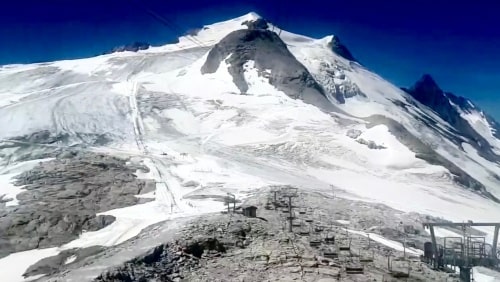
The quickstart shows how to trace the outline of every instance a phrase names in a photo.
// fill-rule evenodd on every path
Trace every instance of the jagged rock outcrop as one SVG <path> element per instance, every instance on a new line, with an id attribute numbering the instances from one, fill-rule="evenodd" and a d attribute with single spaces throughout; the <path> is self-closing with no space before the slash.
<path id="1" fill-rule="evenodd" d="M 313 75 L 316 80 L 321 84 L 326 92 L 337 102 L 341 104 L 345 103 L 347 99 L 357 96 L 366 97 L 366 95 L 360 90 L 358 86 L 349 79 L 345 74 L 345 70 L 342 66 L 325 62 L 320 63 L 320 71 Z"/>
<path id="2" fill-rule="evenodd" d="M 264 19 L 260 18 L 257 19 L 252 21 L 246 21 L 242 23 L 242 25 L 246 25 L 248 28 L 249 29 L 262 29 L 264 30 L 269 28 L 268 22 Z"/>
<path id="3" fill-rule="evenodd" d="M 138 42 L 138 41 L 126 45 L 118 46 L 108 51 L 103 53 L 104 54 L 111 54 L 117 52 L 122 52 L 126 51 L 137 52 L 140 50 L 145 50 L 150 48 L 152 46 L 148 43 L 144 42 Z"/>

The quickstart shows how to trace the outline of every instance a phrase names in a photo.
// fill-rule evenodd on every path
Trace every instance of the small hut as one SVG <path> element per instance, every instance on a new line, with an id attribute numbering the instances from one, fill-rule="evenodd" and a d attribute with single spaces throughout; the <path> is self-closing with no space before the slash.
<path id="1" fill-rule="evenodd" d="M 256 217 L 256 213 L 257 207 L 255 206 L 244 206 L 243 208 L 242 206 L 243 215 L 247 217 Z"/>

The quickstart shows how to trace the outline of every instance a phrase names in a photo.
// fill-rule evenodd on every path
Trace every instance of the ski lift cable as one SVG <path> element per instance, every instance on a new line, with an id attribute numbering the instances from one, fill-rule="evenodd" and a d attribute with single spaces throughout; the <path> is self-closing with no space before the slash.
<path id="1" fill-rule="evenodd" d="M 145 4 L 140 1 L 130 0 L 131 2 L 132 3 L 138 6 L 154 19 L 158 21 L 174 32 L 177 35 L 181 36 L 183 32 L 180 26 L 179 26 L 172 21 L 160 15 L 151 9 L 146 6 Z M 186 38 L 199 47 L 206 47 L 203 43 L 194 37 L 187 34 Z"/>

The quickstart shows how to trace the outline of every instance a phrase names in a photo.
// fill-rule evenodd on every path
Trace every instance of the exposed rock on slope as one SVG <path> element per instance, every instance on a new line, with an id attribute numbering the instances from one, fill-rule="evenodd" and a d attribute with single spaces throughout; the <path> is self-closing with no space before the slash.
<path id="1" fill-rule="evenodd" d="M 288 232 L 281 208 L 264 209 L 265 205 L 271 205 L 268 201 L 269 194 L 251 198 L 252 205 L 258 206 L 258 215 L 265 220 L 257 218 L 248 218 L 238 214 L 227 215 L 212 215 L 196 219 L 177 233 L 176 237 L 168 243 L 162 244 L 144 254 L 100 275 L 95 281 L 105 282 L 124 281 L 294 281 L 378 281 L 385 277 L 390 277 L 387 267 L 387 253 L 392 253 L 396 258 L 402 254 L 374 240 L 369 241 L 361 232 L 350 234 L 345 228 L 352 230 L 366 230 L 393 241 L 392 246 L 401 245 L 397 242 L 402 237 L 406 237 L 407 257 L 419 252 L 409 246 L 422 248 L 428 236 L 421 226 L 422 216 L 417 214 L 405 214 L 380 205 L 349 201 L 338 198 L 333 199 L 323 194 L 300 193 L 299 197 L 306 207 L 323 207 L 313 210 L 309 208 L 305 214 L 297 214 L 292 232 Z M 434 271 L 417 260 L 408 260 L 411 267 L 409 281 L 444 281 L 449 274 Z M 358 266 L 363 269 L 360 274 L 349 274 L 344 268 Z M 338 251 L 338 247 L 349 244 L 349 251 Z M 327 243 L 324 236 L 331 236 L 335 241 Z M 357 261 L 368 258 L 372 260 L 361 264 Z M 301 223 L 305 219 L 311 222 L 311 226 Z M 319 240 L 319 246 L 310 244 L 315 240 Z M 403 228 L 397 224 L 404 220 Z M 395 261 L 394 268 L 398 267 Z"/>
<path id="2" fill-rule="evenodd" d="M 391 132 L 399 141 L 416 154 L 415 156 L 426 161 L 431 164 L 442 166 L 449 170 L 454 180 L 461 185 L 479 192 L 484 196 L 489 198 L 497 202 L 500 202 L 500 200 L 498 199 L 485 189 L 485 186 L 471 176 L 465 171 L 453 163 L 437 153 L 427 144 L 426 144 L 410 133 L 406 128 L 396 121 L 383 116 L 371 116 L 368 120 L 374 125 L 381 124 L 385 124 Z"/>
<path id="3" fill-rule="evenodd" d="M 262 30 L 268 29 L 269 26 L 267 21 L 261 18 L 259 18 L 253 21 L 246 21 L 242 23 L 242 25 L 246 25 L 248 28 L 249 29 L 264 29 Z"/>
<path id="4" fill-rule="evenodd" d="M 117 52 L 124 52 L 126 51 L 137 52 L 140 50 L 144 50 L 148 49 L 151 45 L 149 43 L 143 42 L 133 42 L 133 43 L 116 47 L 111 50 L 104 53 L 105 54 L 109 54 Z"/>
<path id="5" fill-rule="evenodd" d="M 500 162 L 500 158 L 492 151 L 490 146 L 486 140 L 479 134 L 474 129 L 461 115 L 461 111 L 467 113 L 477 109 L 472 102 L 463 97 L 457 96 L 451 93 L 445 92 L 441 89 L 430 75 L 426 74 L 409 89 L 403 89 L 407 92 L 419 102 L 427 106 L 437 113 L 440 117 L 451 125 L 459 135 L 468 139 L 471 145 L 475 147 L 482 156 L 488 160 L 495 162 Z M 464 141 L 459 138 L 455 138 L 451 140 L 454 141 L 459 145 Z"/>
<path id="6" fill-rule="evenodd" d="M 267 30 L 259 29 L 246 29 L 232 32 L 215 45 L 209 53 L 206 61 L 200 70 L 203 74 L 216 72 L 223 60 L 229 65 L 228 69 L 233 78 L 233 81 L 243 94 L 248 91 L 248 85 L 244 76 L 244 65 L 249 61 L 254 61 L 257 69 L 260 75 L 268 78 L 270 84 L 295 99 L 307 96 L 325 96 L 323 89 L 314 79 L 307 69 L 300 63 L 296 59 L 287 48 L 286 44 L 282 41 L 276 33 Z"/>
<path id="7" fill-rule="evenodd" d="M 343 104 L 347 101 L 345 100 L 351 98 L 358 96 L 365 97 L 367 96 L 360 90 L 358 86 L 347 78 L 345 74 L 345 69 L 341 66 L 329 63 L 324 62 L 319 65 L 320 70 L 318 73 L 312 74 L 315 78 L 324 88 L 328 93 L 332 95 L 335 100 L 339 103 Z"/>
<path id="8" fill-rule="evenodd" d="M 138 199 L 135 195 L 146 192 L 154 187 L 154 183 L 137 179 L 134 175 L 135 170 L 126 166 L 124 160 L 113 157 L 88 153 L 79 153 L 64 156 L 55 160 L 41 163 L 32 170 L 23 173 L 17 177 L 16 185 L 23 185 L 26 191 L 16 195 L 20 206 L 6 207 L 0 206 L 0 257 L 12 253 L 31 249 L 58 246 L 77 238 L 83 230 L 96 231 L 112 223 L 116 219 L 111 216 L 102 215 L 96 216 L 97 213 L 136 204 L 145 199 Z"/>
<path id="9" fill-rule="evenodd" d="M 353 61 L 357 61 L 345 45 L 341 43 L 341 42 L 338 36 L 333 36 L 332 40 L 329 43 L 329 45 L 332 50 L 333 51 L 340 56 L 348 60 Z"/>
<path id="10" fill-rule="evenodd" d="M 82 260 L 88 257 L 95 255 L 99 253 L 105 249 L 104 247 L 96 246 L 80 249 L 71 249 L 62 251 L 61 253 L 57 255 L 52 257 L 48 257 L 41 260 L 27 269 L 24 274 L 26 277 L 37 275 L 50 275 L 56 273 L 66 266 L 73 263 L 77 263 Z"/>

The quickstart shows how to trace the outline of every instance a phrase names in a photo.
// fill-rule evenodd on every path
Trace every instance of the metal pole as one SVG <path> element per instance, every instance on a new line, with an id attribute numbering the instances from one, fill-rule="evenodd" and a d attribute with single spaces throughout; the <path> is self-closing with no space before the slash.
<path id="1" fill-rule="evenodd" d="M 293 232 L 292 227 L 292 223 L 293 219 L 292 214 L 292 205 L 291 196 L 288 196 L 289 200 L 288 202 L 289 214 L 289 232 Z"/>
<path id="2" fill-rule="evenodd" d="M 406 258 L 406 232 L 405 232 L 403 223 L 401 221 L 400 225 L 401 227 L 401 231 L 403 234 L 404 239 L 403 246 L 403 251 L 404 255 L 403 258 Z"/>
<path id="3" fill-rule="evenodd" d="M 491 249 L 492 254 L 491 254 L 493 259 L 495 260 L 495 264 L 499 263 L 498 262 L 497 251 L 498 238 L 500 226 L 496 225 L 498 226 L 495 226 L 494 235 L 492 245 L 492 251 Z"/>
<path id="4" fill-rule="evenodd" d="M 406 233 L 404 236 L 404 241 L 403 245 L 404 249 L 404 258 L 406 258 Z"/>
<path id="5" fill-rule="evenodd" d="M 432 245 L 433 243 L 434 260 L 434 268 L 437 268 L 438 255 L 438 251 L 435 234 L 434 231 L 434 226 L 430 225 L 432 226 L 429 226 L 431 235 Z"/>
<path id="6" fill-rule="evenodd" d="M 233 213 L 235 213 L 235 209 L 236 199 L 234 195 L 233 202 Z"/>

